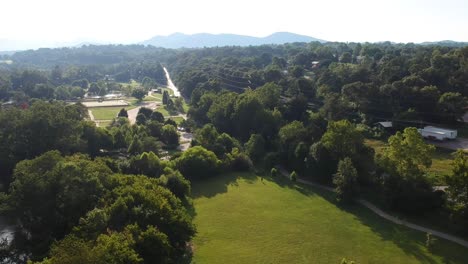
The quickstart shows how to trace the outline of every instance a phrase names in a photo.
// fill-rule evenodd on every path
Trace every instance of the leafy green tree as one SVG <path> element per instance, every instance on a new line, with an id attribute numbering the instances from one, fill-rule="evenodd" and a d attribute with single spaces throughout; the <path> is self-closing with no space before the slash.
<path id="1" fill-rule="evenodd" d="M 185 113 L 184 104 L 183 100 L 185 100 L 181 97 L 176 97 L 178 98 L 175 98 L 174 102 L 174 106 L 177 110 L 178 111 L 181 113 Z"/>
<path id="2" fill-rule="evenodd" d="M 164 117 L 162 113 L 157 111 L 155 111 L 151 114 L 150 119 L 158 122 L 160 123 L 163 123 L 164 121 Z"/>
<path id="3" fill-rule="evenodd" d="M 188 179 L 201 178 L 208 178 L 216 175 L 219 171 L 220 162 L 214 153 L 200 146 L 197 146 L 190 148 L 186 151 L 178 158 L 175 161 L 176 168 Z"/>
<path id="4" fill-rule="evenodd" d="M 137 88 L 133 90 L 131 95 L 136 98 L 140 103 L 147 94 L 147 91 L 141 88 Z"/>
<path id="5" fill-rule="evenodd" d="M 162 178 L 165 178 L 165 186 L 177 197 L 182 200 L 183 200 L 190 195 L 191 188 L 190 181 L 189 181 L 183 177 L 181 173 L 179 171 L 166 168 L 164 172 L 164 174 Z"/>
<path id="6" fill-rule="evenodd" d="M 265 153 L 265 141 L 263 137 L 261 135 L 257 134 L 253 134 L 249 137 L 251 138 L 246 142 L 245 147 L 246 152 L 252 160 L 257 161 L 262 159 Z"/>
<path id="7" fill-rule="evenodd" d="M 291 181 L 296 182 L 297 180 L 297 174 L 294 170 L 293 172 L 291 172 L 290 176 L 289 176 Z"/>
<path id="8" fill-rule="evenodd" d="M 176 128 L 177 128 L 177 124 L 173 119 L 169 118 L 163 122 L 165 123 L 163 124 L 167 125 L 171 125 L 175 127 Z"/>
<path id="9" fill-rule="evenodd" d="M 437 240 L 436 237 L 435 239 L 431 233 L 426 233 L 426 241 L 425 243 L 426 247 L 429 251 L 433 251 L 435 244 Z"/>
<path id="10" fill-rule="evenodd" d="M 266 83 L 266 84 L 255 89 L 254 92 L 258 100 L 266 107 L 270 109 L 272 109 L 278 106 L 280 98 L 282 87 L 274 83 Z"/>
<path id="11" fill-rule="evenodd" d="M 136 154 L 144 152 L 143 151 L 143 145 L 140 139 L 136 136 L 135 136 L 131 142 L 128 148 L 128 153 L 132 154 Z"/>
<path id="12" fill-rule="evenodd" d="M 459 119 L 465 114 L 465 108 L 468 104 L 468 100 L 459 93 L 448 92 L 443 94 L 440 98 L 438 104 L 439 108 L 446 118 L 443 118 L 453 123 L 454 123 Z"/>
<path id="13" fill-rule="evenodd" d="M 139 125 L 145 125 L 147 120 L 146 116 L 145 115 L 140 113 L 140 114 L 137 115 L 136 120 L 136 124 Z"/>
<path id="14" fill-rule="evenodd" d="M 169 94 L 165 89 L 163 92 L 163 94 L 162 101 L 163 105 L 167 105 L 169 100 L 170 99 Z"/>
<path id="15" fill-rule="evenodd" d="M 329 150 L 331 154 L 335 156 L 339 159 L 346 157 L 354 157 L 360 154 L 360 150 L 364 145 L 364 138 L 361 132 L 357 130 L 355 126 L 347 120 L 343 120 L 335 122 L 329 122 L 327 130 L 324 134 L 321 139 L 323 146 Z"/>
<path id="16" fill-rule="evenodd" d="M 384 177 L 384 196 L 387 202 L 394 209 L 407 212 L 424 212 L 441 206 L 442 202 L 440 197 L 432 191 L 432 187 L 424 176 L 425 168 L 428 168 L 432 162 L 432 154 L 435 148 L 434 146 L 425 143 L 415 127 L 405 128 L 404 133 L 398 132 L 388 140 L 389 146 L 383 150 L 383 154 L 376 157 L 379 165 L 386 174 Z"/>
<path id="17" fill-rule="evenodd" d="M 416 128 L 412 127 L 404 129 L 403 133 L 399 132 L 389 138 L 388 142 L 389 146 L 384 151 L 382 155 L 382 165 L 385 167 L 386 171 L 392 174 L 396 174 L 404 178 L 413 178 L 421 176 L 424 172 L 423 169 L 431 167 L 432 161 L 432 154 L 435 149 L 435 147 L 424 142 L 423 138 L 419 133 Z"/>
<path id="18" fill-rule="evenodd" d="M 292 76 L 296 78 L 299 78 L 304 76 L 304 68 L 300 66 L 296 65 L 290 70 Z"/>
<path id="19" fill-rule="evenodd" d="M 276 168 L 272 168 L 270 173 L 272 177 L 276 177 L 278 174 L 278 172 Z"/>
<path id="20" fill-rule="evenodd" d="M 50 151 L 32 160 L 26 160 L 17 164 L 14 176 L 14 180 L 10 187 L 10 192 L 8 200 L 13 213 L 22 224 L 22 228 L 31 234 L 30 239 L 33 245 L 33 254 L 43 254 L 53 239 L 61 238 L 77 224 L 81 216 L 96 206 L 98 199 L 105 193 L 104 186 L 106 177 L 111 174 L 111 170 L 104 164 L 91 161 L 83 155 L 79 155 L 63 158 L 58 151 Z"/>
<path id="21" fill-rule="evenodd" d="M 339 61 L 343 63 L 351 63 L 352 61 L 352 56 L 350 52 L 345 52 L 340 56 Z"/>
<path id="22" fill-rule="evenodd" d="M 231 152 L 226 154 L 225 157 L 224 162 L 224 166 L 228 169 L 232 171 L 246 171 L 250 170 L 253 166 L 253 164 L 249 157 L 245 153 L 241 152 L 237 147 L 233 148 Z"/>
<path id="23" fill-rule="evenodd" d="M 463 150 L 458 150 L 455 154 L 452 167 L 452 175 L 446 178 L 448 186 L 447 192 L 448 196 L 448 200 L 449 206 L 453 213 L 456 221 L 461 221 L 466 231 L 468 224 L 468 159 L 467 154 L 462 151 Z"/>
<path id="24" fill-rule="evenodd" d="M 333 178 L 333 182 L 336 186 L 335 191 L 337 195 L 337 200 L 341 202 L 349 202 L 357 195 L 359 191 L 358 176 L 357 171 L 353 165 L 351 158 L 346 157 L 338 163 L 338 169 L 336 173 Z"/>
<path id="25" fill-rule="evenodd" d="M 152 152 L 144 152 L 140 155 L 135 156 L 130 159 L 130 173 L 135 174 L 141 174 L 157 178 L 162 174 L 166 164 L 162 162 L 156 154 Z"/>
<path id="26" fill-rule="evenodd" d="M 152 110 L 146 107 L 142 107 L 138 110 L 138 114 L 140 114 L 144 115 L 147 120 L 149 120 L 150 119 L 153 112 Z"/>
<path id="27" fill-rule="evenodd" d="M 119 112 L 117 116 L 118 117 L 123 117 L 128 118 L 128 114 L 126 109 L 124 108 L 122 108 Z"/>
<path id="28" fill-rule="evenodd" d="M 161 138 L 163 142 L 167 145 L 171 147 L 177 147 L 179 144 L 179 134 L 177 133 L 177 129 L 172 125 L 164 125 L 161 130 Z"/>

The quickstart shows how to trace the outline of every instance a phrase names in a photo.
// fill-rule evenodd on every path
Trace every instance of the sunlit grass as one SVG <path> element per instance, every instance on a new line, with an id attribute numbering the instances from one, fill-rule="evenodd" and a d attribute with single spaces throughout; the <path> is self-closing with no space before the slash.
<path id="1" fill-rule="evenodd" d="M 135 106 L 128 106 L 124 107 L 120 106 L 121 107 L 100 107 L 92 108 L 90 109 L 96 121 L 97 120 L 110 120 L 116 117 L 119 112 L 122 108 L 126 108 L 124 109 L 129 110 L 135 108 Z"/>
<path id="2" fill-rule="evenodd" d="M 342 208 L 335 203 L 333 194 L 305 186 L 296 186 L 286 179 L 262 179 L 256 175 L 239 173 L 219 176 L 200 182 L 193 182 L 192 187 L 195 211 L 195 222 L 198 232 L 193 241 L 195 263 L 337 263 L 344 257 L 361 263 L 465 263 L 468 258 L 468 250 L 458 245 L 439 239 L 433 253 L 429 252 L 424 245 L 425 234 L 392 224 L 359 205 Z"/>
<path id="3" fill-rule="evenodd" d="M 436 148 L 432 157 L 432 163 L 431 167 L 426 171 L 431 181 L 436 185 L 445 185 L 445 176 L 451 175 L 453 157 L 452 155 L 453 151 L 441 148 Z M 386 146 L 386 142 L 380 140 L 370 139 L 366 139 L 365 144 L 373 148 L 376 153 L 382 153 Z"/>

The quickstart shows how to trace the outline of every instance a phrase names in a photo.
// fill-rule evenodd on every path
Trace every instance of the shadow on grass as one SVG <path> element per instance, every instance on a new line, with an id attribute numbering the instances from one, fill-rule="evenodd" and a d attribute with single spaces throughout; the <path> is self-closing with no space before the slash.
<path id="1" fill-rule="evenodd" d="M 270 179 L 283 188 L 287 188 L 294 189 L 307 196 L 317 195 L 331 203 L 341 210 L 351 214 L 364 225 L 368 226 L 372 231 L 380 236 L 382 240 L 391 241 L 401 249 L 408 255 L 412 255 L 422 263 L 441 263 L 435 256 L 437 256 L 443 260 L 442 263 L 468 263 L 468 250 L 460 245 L 439 239 L 434 248 L 430 253 L 425 249 L 426 234 L 418 231 L 412 230 L 406 227 L 395 224 L 377 215 L 373 212 L 361 205 L 355 203 L 351 204 L 341 204 L 336 201 L 335 194 L 317 187 L 307 185 L 299 183 L 295 183 L 284 177 L 275 177 Z"/>
<path id="2" fill-rule="evenodd" d="M 195 198 L 205 197 L 210 198 L 215 196 L 218 194 L 226 193 L 228 189 L 228 186 L 238 186 L 237 180 L 242 179 L 248 183 L 253 183 L 257 179 L 257 175 L 253 173 L 249 172 L 235 172 L 227 174 L 221 174 L 208 179 L 198 180 L 192 180 L 192 198 L 197 199 Z"/>

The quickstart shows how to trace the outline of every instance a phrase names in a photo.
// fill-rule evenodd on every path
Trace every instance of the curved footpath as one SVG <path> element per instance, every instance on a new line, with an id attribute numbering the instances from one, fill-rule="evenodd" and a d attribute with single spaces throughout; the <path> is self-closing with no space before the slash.
<path id="1" fill-rule="evenodd" d="M 358 199 L 357 202 L 370 210 L 381 217 L 392 222 L 396 224 L 405 226 L 411 229 L 427 233 L 431 233 L 433 235 L 456 243 L 468 248 L 468 241 L 455 236 L 428 228 L 399 219 L 385 212 L 373 204 L 363 199 Z M 306 180 L 297 178 L 297 182 L 329 191 L 334 192 L 333 188 L 319 184 Z M 285 177 L 289 177 L 289 173 L 285 170 L 281 168 L 279 168 L 280 173 Z"/>

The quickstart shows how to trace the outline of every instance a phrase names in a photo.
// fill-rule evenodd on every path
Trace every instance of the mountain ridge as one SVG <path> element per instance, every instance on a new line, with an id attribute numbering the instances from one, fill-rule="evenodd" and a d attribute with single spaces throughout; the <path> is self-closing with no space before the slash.
<path id="1" fill-rule="evenodd" d="M 323 43 L 327 41 L 312 37 L 288 32 L 277 32 L 265 37 L 256 37 L 244 35 L 230 34 L 225 33 L 221 34 L 200 33 L 194 34 L 173 33 L 173 34 L 166 36 L 155 36 L 149 39 L 139 43 L 140 44 L 149 45 L 166 48 L 197 48 L 223 46 L 246 46 L 253 45 L 251 46 L 270 44 L 280 44 L 296 42 L 310 42 L 317 41 Z"/>

